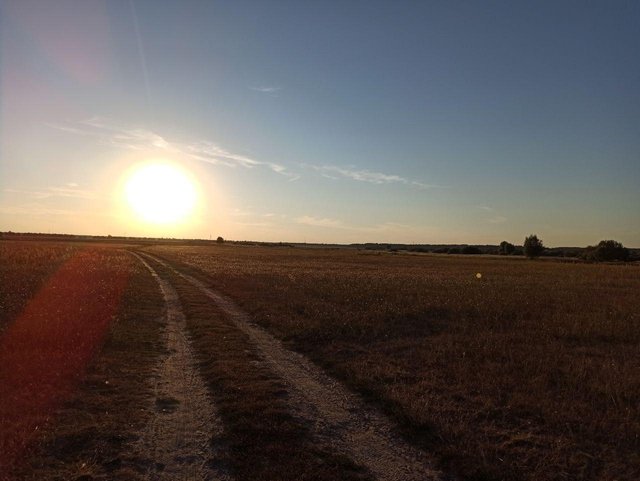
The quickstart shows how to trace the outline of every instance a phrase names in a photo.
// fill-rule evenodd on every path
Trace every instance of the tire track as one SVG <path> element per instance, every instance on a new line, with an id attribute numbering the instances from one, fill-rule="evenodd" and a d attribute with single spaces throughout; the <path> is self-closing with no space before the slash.
<path id="1" fill-rule="evenodd" d="M 155 396 L 153 408 L 154 413 L 135 445 L 131 447 L 132 455 L 130 461 L 136 471 L 142 472 L 146 479 L 159 480 L 213 480 L 226 481 L 231 478 L 222 469 L 214 468 L 212 440 L 220 437 L 223 428 L 213 403 L 209 396 L 205 383 L 200 374 L 186 334 L 186 322 L 177 293 L 170 283 L 159 277 L 153 268 L 140 256 L 134 253 L 155 278 L 161 289 L 166 305 L 166 326 L 162 334 L 167 352 L 160 358 L 153 381 Z"/>
<path id="2" fill-rule="evenodd" d="M 418 481 L 451 479 L 435 469 L 428 460 L 426 454 L 403 440 L 392 423 L 380 412 L 368 406 L 358 397 L 303 356 L 287 349 L 275 338 L 250 320 L 248 316 L 229 299 L 213 290 L 192 276 L 182 273 L 163 260 L 146 253 L 140 254 L 170 269 L 196 287 L 212 300 L 256 346 L 263 360 L 273 372 L 277 373 L 286 385 L 292 404 L 294 414 L 305 421 L 311 428 L 316 442 L 347 454 L 357 463 L 367 469 L 380 481 Z"/>

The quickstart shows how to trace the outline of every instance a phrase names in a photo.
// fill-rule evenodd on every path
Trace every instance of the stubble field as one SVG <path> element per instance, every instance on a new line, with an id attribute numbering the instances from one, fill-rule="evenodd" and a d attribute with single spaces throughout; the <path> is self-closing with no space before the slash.
<path id="1" fill-rule="evenodd" d="M 640 478 L 640 274 L 638 265 L 569 264 L 496 257 L 392 254 L 342 249 L 275 248 L 225 245 L 205 247 L 166 245 L 147 247 L 36 242 L 0 242 L 0 379 L 4 388 L 0 402 L 0 461 L 7 479 L 161 479 L 170 468 L 155 461 L 153 451 L 174 449 L 159 440 L 151 452 L 139 443 L 150 424 L 166 423 L 178 400 L 158 397 L 158 384 L 174 382 L 159 375 L 171 356 L 166 345 L 166 289 L 174 290 L 174 310 L 184 312 L 184 326 L 170 328 L 185 335 L 197 361 L 190 369 L 198 370 L 215 408 L 210 417 L 219 427 L 202 456 L 213 479 L 402 479 L 348 443 L 367 432 L 366 425 L 354 424 L 341 440 L 330 438 L 341 431 L 328 429 L 318 438 L 313 419 L 299 415 L 296 379 L 286 377 L 296 360 L 286 349 L 298 351 L 389 417 L 409 443 L 419 449 L 445 473 L 465 480 L 634 480 Z M 242 312 L 214 303 L 198 285 L 233 300 Z M 244 315 L 284 343 L 270 353 L 271 340 L 243 321 Z M 388 443 L 391 461 L 402 441 L 374 437 Z M 152 273 L 164 280 L 164 298 Z M 310 399 L 313 409 L 323 403 Z"/>
<path id="2" fill-rule="evenodd" d="M 637 479 L 640 474 L 640 273 L 637 266 L 572 264 L 506 258 L 376 254 L 363 251 L 241 247 L 156 247 L 149 251 L 193 270 L 213 287 L 231 296 L 261 325 L 381 407 L 402 425 L 412 441 L 437 454 L 442 466 L 471 479 L 619 479 Z"/>
<path id="3" fill-rule="evenodd" d="M 162 299 L 149 273 L 118 245 L 111 245 L 45 242 L 24 242 L 2 241 L 0 248 L 0 480 L 74 479 L 95 474 L 98 462 L 107 465 L 106 474 L 119 466 L 127 444 L 150 416 L 145 399 L 150 396 L 150 388 L 146 384 L 159 351 L 157 318 L 162 314 Z M 131 472 L 126 479 L 136 479 Z"/>

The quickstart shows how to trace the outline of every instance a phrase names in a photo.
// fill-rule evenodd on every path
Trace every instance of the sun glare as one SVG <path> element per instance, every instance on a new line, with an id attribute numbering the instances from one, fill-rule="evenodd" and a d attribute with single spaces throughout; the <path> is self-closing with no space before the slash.
<path id="1" fill-rule="evenodd" d="M 185 220 L 194 209 L 197 197 L 195 185 L 181 169 L 173 165 L 164 163 L 154 163 L 141 166 L 132 172 L 126 181 L 125 188 L 126 201 L 134 213 L 141 219 L 149 223 L 162 224 L 177 223 Z"/>

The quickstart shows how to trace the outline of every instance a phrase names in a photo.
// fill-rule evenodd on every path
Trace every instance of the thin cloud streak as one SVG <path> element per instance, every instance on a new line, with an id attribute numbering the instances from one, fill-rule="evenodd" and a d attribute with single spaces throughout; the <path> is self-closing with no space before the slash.
<path id="1" fill-rule="evenodd" d="M 299 180 L 299 175 L 291 172 L 283 165 L 271 162 L 266 162 L 231 152 L 210 141 L 206 140 L 190 143 L 183 143 L 171 141 L 152 131 L 145 129 L 124 127 L 99 117 L 94 117 L 77 123 L 80 125 L 55 124 L 47 123 L 51 127 L 72 134 L 94 136 L 103 143 L 114 147 L 140 151 L 152 149 L 161 150 L 211 164 L 234 168 L 238 166 L 248 169 L 259 167 L 266 168 L 277 174 L 286 177 L 291 181 Z"/>
<path id="2" fill-rule="evenodd" d="M 307 225 L 315 227 L 333 228 L 366 233 L 386 233 L 400 230 L 409 231 L 415 230 L 415 226 L 408 225 L 394 222 L 387 222 L 371 226 L 353 225 L 348 224 L 338 219 L 317 217 L 308 215 L 295 218 L 294 221 L 298 224 Z"/>
<path id="3" fill-rule="evenodd" d="M 7 188 L 3 192 L 26 195 L 38 199 L 45 199 L 55 197 L 60 197 L 84 199 L 94 199 L 98 196 L 95 192 L 76 188 L 77 184 L 70 183 L 63 187 L 54 187 L 56 186 L 49 187 L 45 190 L 23 190 Z"/>
<path id="4" fill-rule="evenodd" d="M 282 87 L 268 86 L 252 86 L 248 89 L 255 91 L 263 93 L 274 93 L 279 91 L 282 90 Z"/>
<path id="5" fill-rule="evenodd" d="M 483 205 L 476 205 L 475 207 L 481 210 L 488 212 L 494 212 L 495 210 L 495 209 L 489 206 Z"/>
<path id="6" fill-rule="evenodd" d="M 321 218 L 305 215 L 294 219 L 296 223 L 300 224 L 320 227 L 341 228 L 348 228 L 340 221 L 335 219 L 327 218 Z"/>
<path id="7" fill-rule="evenodd" d="M 48 126 L 71 134 L 91 136 L 98 138 L 104 144 L 128 150 L 141 151 L 151 149 L 157 149 L 203 162 L 233 168 L 240 166 L 247 169 L 257 168 L 266 168 L 293 181 L 299 180 L 300 175 L 289 171 L 285 166 L 277 163 L 262 161 L 243 155 L 231 152 L 208 140 L 189 143 L 183 143 L 171 141 L 156 133 L 147 129 L 123 127 L 100 117 L 93 117 L 74 125 L 46 123 Z M 393 174 L 331 165 L 317 165 L 301 164 L 319 172 L 323 177 L 335 180 L 342 178 L 379 185 L 395 183 L 425 189 L 447 187 L 436 184 L 430 184 Z"/>
<path id="8" fill-rule="evenodd" d="M 26 204 L 28 205 L 16 206 L 0 206 L 0 214 L 9 215 L 32 216 L 56 216 L 60 215 L 65 216 L 73 216 L 78 214 L 77 212 L 69 210 L 57 209 L 51 208 L 37 204 Z"/>
<path id="9" fill-rule="evenodd" d="M 443 188 L 444 186 L 433 184 L 429 184 L 419 181 L 406 178 L 398 175 L 366 170 L 367 169 L 358 169 L 348 168 L 331 165 L 315 166 L 311 165 L 310 167 L 319 172 L 325 177 L 336 180 L 340 177 L 362 182 L 366 182 L 379 185 L 384 184 L 397 183 L 424 189 L 431 188 Z"/>

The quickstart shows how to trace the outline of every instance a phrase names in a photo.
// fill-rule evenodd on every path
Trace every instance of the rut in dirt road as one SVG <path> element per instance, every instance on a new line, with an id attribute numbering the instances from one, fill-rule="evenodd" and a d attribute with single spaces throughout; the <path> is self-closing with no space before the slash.
<path id="1" fill-rule="evenodd" d="M 150 271 L 160 286 L 166 305 L 166 326 L 163 333 L 167 353 L 161 357 L 152 383 L 155 397 L 152 401 L 154 413 L 135 445 L 131 447 L 132 457 L 131 461 L 135 470 L 143 473 L 146 479 L 157 480 L 180 480 L 225 481 L 231 479 L 226 473 L 214 468 L 212 439 L 219 438 L 222 432 L 222 425 L 197 366 L 186 333 L 186 322 L 176 290 L 158 275 L 150 265 L 138 255 L 134 254 Z"/>
<path id="2" fill-rule="evenodd" d="M 404 441 L 391 421 L 378 411 L 366 405 L 360 398 L 324 372 L 303 356 L 287 349 L 275 338 L 250 320 L 248 316 L 231 301 L 188 274 L 181 273 L 163 260 L 146 253 L 141 254 L 172 270 L 203 292 L 233 321 L 237 328 L 248 335 L 257 348 L 263 360 L 273 372 L 280 376 L 286 385 L 294 414 L 305 421 L 313 432 L 314 442 L 337 449 L 351 457 L 353 461 L 367 469 L 380 481 L 419 481 L 452 479 L 433 468 L 425 453 Z"/>

